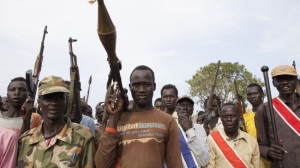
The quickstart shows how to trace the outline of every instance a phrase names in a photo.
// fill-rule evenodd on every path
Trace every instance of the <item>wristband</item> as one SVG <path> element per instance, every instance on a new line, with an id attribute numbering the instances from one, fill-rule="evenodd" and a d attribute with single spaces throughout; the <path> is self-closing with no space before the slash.
<path id="1" fill-rule="evenodd" d="M 117 134 L 117 129 L 110 127 L 106 127 L 105 130 L 105 132 L 114 133 L 112 134 Z"/>

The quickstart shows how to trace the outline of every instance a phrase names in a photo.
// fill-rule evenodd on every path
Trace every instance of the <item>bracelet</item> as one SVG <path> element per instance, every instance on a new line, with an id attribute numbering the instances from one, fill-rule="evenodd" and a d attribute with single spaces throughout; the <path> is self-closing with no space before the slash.
<path id="1" fill-rule="evenodd" d="M 117 134 L 118 130 L 117 132 L 117 129 L 110 127 L 106 127 L 105 130 L 105 132 L 114 133 L 112 134 Z"/>

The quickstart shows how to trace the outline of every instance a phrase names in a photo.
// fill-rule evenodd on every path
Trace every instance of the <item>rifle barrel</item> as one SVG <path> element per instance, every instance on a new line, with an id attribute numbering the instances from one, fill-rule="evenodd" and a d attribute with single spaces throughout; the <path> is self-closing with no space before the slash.
<path id="1" fill-rule="evenodd" d="M 214 93 L 215 85 L 216 87 L 217 78 L 219 71 L 220 64 L 220 60 L 219 59 L 217 66 L 216 74 L 215 75 L 214 82 L 212 90 L 212 93 Z"/>
<path id="2" fill-rule="evenodd" d="M 217 80 L 218 72 L 219 74 L 220 63 L 220 59 L 218 62 L 216 71 L 213 85 L 211 89 L 211 90 L 207 103 L 207 109 L 205 110 L 209 111 L 211 108 L 213 103 L 214 97 L 215 99 L 214 93 L 215 95 L 215 89 Z"/>
<path id="3" fill-rule="evenodd" d="M 44 29 L 44 35 L 43 33 L 42 43 L 44 43 L 45 37 L 45 35 L 48 33 L 47 28 L 47 24 Z"/>
<path id="4" fill-rule="evenodd" d="M 293 64 L 292 64 L 295 69 L 296 69 L 296 65 L 295 60 L 293 60 Z"/>
<path id="5" fill-rule="evenodd" d="M 70 59 L 71 65 L 77 65 L 77 60 L 76 56 L 73 52 L 72 42 L 73 44 L 73 42 L 77 42 L 77 39 L 73 39 L 70 37 L 68 41 L 69 43 L 69 49 Z"/>

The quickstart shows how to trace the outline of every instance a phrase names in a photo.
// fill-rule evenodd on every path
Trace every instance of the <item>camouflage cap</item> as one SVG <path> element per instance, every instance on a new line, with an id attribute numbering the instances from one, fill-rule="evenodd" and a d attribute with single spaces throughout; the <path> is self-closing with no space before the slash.
<path id="1" fill-rule="evenodd" d="M 64 82 L 65 81 L 61 78 L 56 76 L 50 76 L 42 79 L 39 84 L 38 93 L 39 96 L 53 93 L 60 92 L 68 93 L 70 91 L 65 87 Z"/>
<path id="2" fill-rule="evenodd" d="M 272 78 L 273 77 L 283 75 L 297 76 L 297 73 L 294 67 L 289 65 L 280 65 L 276 67 L 271 71 Z"/>
<path id="3" fill-rule="evenodd" d="M 184 100 L 186 100 L 190 102 L 190 104 L 191 102 L 193 106 L 194 104 L 194 102 L 189 96 L 185 95 L 180 97 L 176 100 L 176 104 Z"/>

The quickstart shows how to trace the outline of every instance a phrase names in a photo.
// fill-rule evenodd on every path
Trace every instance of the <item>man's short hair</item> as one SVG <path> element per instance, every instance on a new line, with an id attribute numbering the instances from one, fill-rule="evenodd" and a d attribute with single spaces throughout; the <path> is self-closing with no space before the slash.
<path id="1" fill-rule="evenodd" d="M 97 103 L 98 104 L 94 107 L 97 108 L 99 106 L 104 105 L 106 103 L 104 102 L 101 102 Z"/>
<path id="2" fill-rule="evenodd" d="M 263 92 L 262 86 L 256 83 L 250 83 L 247 87 L 247 88 L 254 87 L 258 87 L 260 93 L 264 93 Z"/>
<path id="3" fill-rule="evenodd" d="M 161 90 L 161 96 L 162 96 L 164 88 L 165 89 L 174 89 L 176 96 L 177 98 L 178 96 L 178 91 L 175 85 L 171 84 L 167 84 L 163 86 Z"/>
<path id="4" fill-rule="evenodd" d="M 237 107 L 234 103 L 230 102 L 226 102 L 228 103 L 224 103 L 221 108 L 221 112 L 222 114 L 222 110 L 224 106 L 233 106 L 236 111 L 237 115 L 239 114 L 238 111 Z"/>
<path id="5" fill-rule="evenodd" d="M 197 116 L 205 114 L 205 112 L 203 111 L 199 111 L 197 115 Z"/>
<path id="6" fill-rule="evenodd" d="M 144 65 L 140 65 L 140 66 L 135 67 L 133 71 L 131 72 L 130 77 L 130 81 L 132 76 L 132 75 L 134 71 L 139 70 L 149 70 L 151 73 L 153 78 L 153 82 L 155 82 L 155 78 L 154 71 L 149 67 Z"/>
<path id="7" fill-rule="evenodd" d="M 7 87 L 7 90 L 9 90 L 9 88 L 12 82 L 21 81 L 21 82 L 25 82 L 26 84 L 26 79 L 23 77 L 17 77 L 12 79 Z M 26 87 L 26 89 L 27 89 L 27 88 Z"/>
<path id="8" fill-rule="evenodd" d="M 158 101 L 162 101 L 162 99 L 161 98 L 157 98 L 156 100 L 155 98 L 154 104 Z"/>

